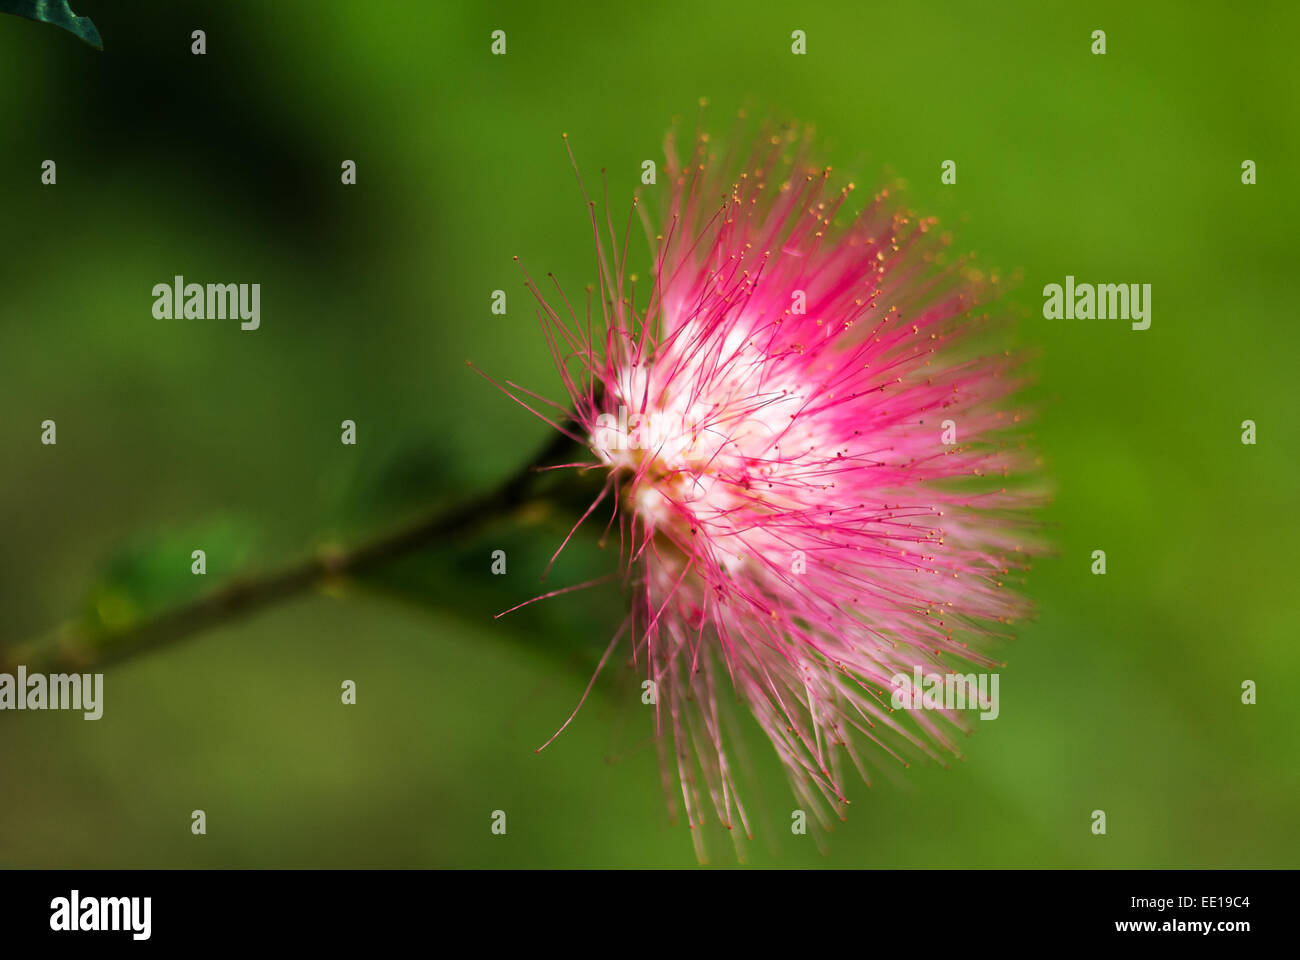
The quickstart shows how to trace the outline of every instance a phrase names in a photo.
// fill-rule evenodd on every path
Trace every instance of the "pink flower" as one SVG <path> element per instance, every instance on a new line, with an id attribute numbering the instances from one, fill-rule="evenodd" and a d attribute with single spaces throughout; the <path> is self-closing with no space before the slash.
<path id="1" fill-rule="evenodd" d="M 968 264 L 946 265 L 931 221 L 893 212 L 884 190 L 855 217 L 847 212 L 853 184 L 828 192 L 829 171 L 806 169 L 806 139 L 791 131 L 765 138 L 733 181 L 702 135 L 685 167 L 667 142 L 666 216 L 658 235 L 642 212 L 654 262 L 645 281 L 628 271 L 631 218 L 623 232 L 593 216 L 600 284 L 583 317 L 560 292 L 549 301 L 529 279 L 545 334 L 568 392 L 574 433 L 608 475 L 604 492 L 580 522 L 617 523 L 632 611 L 618 634 L 657 695 L 656 724 L 672 738 L 660 755 L 677 781 L 689 824 L 703 824 L 710 806 L 722 823 L 751 833 L 731 757 L 735 734 L 723 702 L 734 697 L 754 714 L 784 763 L 801 807 L 828 826 L 827 813 L 844 814 L 849 765 L 868 783 L 874 766 L 906 764 L 908 755 L 958 753 L 953 734 L 970 726 L 958 709 L 898 711 L 891 700 L 899 675 L 999 665 L 988 653 L 1027 609 L 1010 582 L 1027 564 L 1023 540 L 1036 497 L 1013 484 L 1027 466 L 1006 403 L 1020 385 L 1007 353 L 985 358 L 970 347 L 970 335 L 989 324 L 971 314 L 983 280 Z"/>

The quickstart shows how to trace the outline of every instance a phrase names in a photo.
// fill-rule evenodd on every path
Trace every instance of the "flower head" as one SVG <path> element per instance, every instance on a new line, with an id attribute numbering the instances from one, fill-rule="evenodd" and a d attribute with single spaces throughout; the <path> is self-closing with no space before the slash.
<path id="1" fill-rule="evenodd" d="M 952 752 L 965 715 L 951 710 L 903 716 L 890 702 L 900 674 L 997 663 L 988 653 L 1026 607 L 1009 582 L 1027 563 L 1021 544 L 1033 498 L 1013 486 L 1026 458 L 1010 427 L 1019 417 L 1005 405 L 1020 384 L 1006 352 L 988 358 L 971 349 L 971 334 L 988 325 L 972 313 L 984 279 L 965 262 L 947 264 L 932 221 L 894 211 L 884 190 L 854 216 L 848 211 L 854 185 L 829 189 L 830 171 L 806 168 L 806 139 L 792 129 L 765 138 L 732 180 L 702 135 L 684 166 L 668 140 L 666 213 L 658 231 L 642 212 L 653 260 L 644 282 L 628 270 L 631 218 L 623 235 L 593 214 L 600 284 L 583 318 L 560 292 L 549 301 L 531 281 L 544 331 L 569 395 L 573 431 L 606 475 L 603 501 L 617 526 L 632 609 L 620 635 L 657 694 L 657 723 L 674 746 L 660 753 L 677 781 L 689 823 L 702 824 L 709 806 L 724 824 L 750 830 L 730 756 L 734 732 L 722 702 L 734 697 L 752 712 L 780 755 L 801 805 L 822 819 L 845 806 L 849 766 L 869 782 L 874 765 L 904 763 L 910 754 Z"/>

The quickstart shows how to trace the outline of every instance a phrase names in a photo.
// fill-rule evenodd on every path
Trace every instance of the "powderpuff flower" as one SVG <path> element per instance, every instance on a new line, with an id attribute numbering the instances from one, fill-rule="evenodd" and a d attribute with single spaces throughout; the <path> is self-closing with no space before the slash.
<path id="1" fill-rule="evenodd" d="M 997 667 L 991 652 L 1027 610 L 1013 583 L 1027 567 L 1025 538 L 1036 497 L 1017 481 L 1031 464 L 1016 427 L 1017 360 L 1005 351 L 986 357 L 972 347 L 975 332 L 997 328 L 973 311 L 987 281 L 964 260 L 948 261 L 933 221 L 895 211 L 885 190 L 855 216 L 847 213 L 854 184 L 830 190 L 830 171 L 807 167 L 808 136 L 792 128 L 762 138 L 746 163 L 714 157 L 708 135 L 700 135 L 684 166 L 669 135 L 665 210 L 659 231 L 635 201 L 653 254 L 645 283 L 629 270 L 632 217 L 620 235 L 589 199 L 599 281 L 581 317 L 559 287 L 549 299 L 524 273 L 569 400 L 553 420 L 593 455 L 580 469 L 605 472 L 604 490 L 579 521 L 616 525 L 631 610 L 600 665 L 622 641 L 655 695 L 655 719 L 671 806 L 679 792 L 689 824 L 703 825 L 709 808 L 725 826 L 751 834 L 733 760 L 737 731 L 726 701 L 737 700 L 756 718 L 782 760 L 801 807 L 829 827 L 828 814 L 844 815 L 850 766 L 869 785 L 873 769 L 920 754 L 960 756 L 953 734 L 970 728 L 960 709 L 897 710 L 899 675 L 950 673 L 961 664 Z"/>

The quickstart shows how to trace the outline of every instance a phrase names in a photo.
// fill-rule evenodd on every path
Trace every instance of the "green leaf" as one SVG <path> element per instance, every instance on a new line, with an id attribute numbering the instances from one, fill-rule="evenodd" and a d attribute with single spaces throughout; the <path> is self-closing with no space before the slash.
<path id="1" fill-rule="evenodd" d="M 103 45 L 98 31 L 91 18 L 76 15 L 71 9 L 68 0 L 0 0 L 0 13 L 8 13 L 38 22 L 50 23 L 70 32 L 88 44 L 102 51 Z"/>
<path id="2" fill-rule="evenodd" d="M 485 628 L 497 627 L 501 635 L 575 665 L 582 672 L 589 672 L 626 615 L 627 601 L 617 579 L 527 605 L 497 620 L 495 615 L 548 592 L 617 576 L 619 566 L 617 530 L 608 548 L 600 550 L 595 541 L 604 523 L 591 520 L 567 545 L 543 582 L 541 576 L 578 515 L 564 508 L 545 510 L 538 506 L 536 516 L 519 516 L 494 524 L 472 536 L 457 536 L 359 575 L 359 584 L 381 595 L 443 614 L 451 612 Z M 505 553 L 506 573 L 493 574 L 493 551 Z"/>
<path id="3" fill-rule="evenodd" d="M 256 536 L 248 525 L 234 518 L 219 518 L 147 536 L 140 535 L 120 545 L 108 558 L 90 592 L 82 620 L 93 634 L 127 629 L 168 609 L 193 599 L 242 572 L 253 553 Z M 205 576 L 193 573 L 194 549 L 204 550 Z"/>

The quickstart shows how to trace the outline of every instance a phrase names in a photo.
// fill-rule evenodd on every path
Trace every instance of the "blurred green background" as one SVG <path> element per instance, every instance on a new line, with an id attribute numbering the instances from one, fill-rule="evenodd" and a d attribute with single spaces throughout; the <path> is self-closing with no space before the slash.
<path id="1" fill-rule="evenodd" d="M 714 132 L 728 132 L 736 108 L 815 124 L 822 160 L 864 185 L 902 177 L 909 206 L 936 215 L 983 264 L 1022 279 L 1005 296 L 1018 343 L 1037 350 L 1036 435 L 1057 494 L 1048 515 L 1057 554 L 1037 563 L 1028 587 L 1040 613 L 1005 653 L 1001 716 L 968 742 L 967 761 L 852 786 L 850 815 L 821 852 L 788 829 L 793 800 L 769 745 L 748 729 L 746 799 L 756 818 L 751 864 L 853 867 L 1300 867 L 1300 647 L 1297 643 L 1296 157 L 1300 151 L 1296 5 L 953 3 L 527 5 L 330 2 L 78 3 L 105 38 L 101 55 L 56 28 L 0 16 L 0 411 L 0 647 L 21 643 L 72 617 L 125 615 L 157 565 L 188 575 L 189 550 L 208 544 L 208 581 L 302 557 L 326 541 L 349 542 L 500 481 L 547 432 L 464 364 L 561 396 L 515 263 L 557 274 L 572 295 L 595 276 L 585 212 L 559 136 L 565 130 L 590 181 L 607 168 L 616 221 L 675 114 L 691 120 L 705 95 Z M 616 592 L 560 598 L 497 621 L 491 614 L 537 593 L 540 569 L 567 526 L 562 516 L 444 543 L 377 582 L 305 597 L 109 670 L 103 720 L 64 713 L 0 713 L 0 864 L 23 866 L 690 866 L 696 862 L 686 827 L 669 824 L 636 679 L 610 670 L 570 729 L 540 756 L 533 753 L 572 710 L 620 614 Z M 233 321 L 155 321 L 150 288 L 178 273 L 198 282 L 261 282 L 262 329 L 244 334 Z M 1041 319 L 1043 284 L 1078 280 L 1153 284 L 1153 325 Z M 547 582 L 572 584 L 609 559 L 579 544 Z M 735 863 L 728 839 L 712 831 L 712 863 Z M 489 551 L 508 549 L 509 576 L 489 575 Z M 338 443 L 342 418 L 358 423 L 357 447 Z M 43 419 L 58 421 L 58 446 L 38 443 Z M 339 705 L 342 680 L 358 682 L 358 705 Z M 1090 575 L 1090 552 L 1107 550 L 1108 575 Z M 488 54 L 492 30 L 507 31 L 507 56 Z M 342 160 L 357 161 L 358 185 L 339 185 Z M 191 30 L 207 31 L 207 56 L 190 55 Z M 44 159 L 57 160 L 58 186 L 39 184 Z M 790 54 L 791 30 L 807 31 L 807 56 Z M 1108 836 L 1090 834 L 1092 810 L 1107 811 Z M 1092 30 L 1107 31 L 1107 55 L 1089 54 Z M 190 835 L 194 808 L 207 811 L 208 835 Z M 1257 161 L 1259 184 L 1241 185 L 1242 160 Z M 510 817 L 505 838 L 488 831 L 494 809 Z M 509 293 L 505 318 L 488 309 L 496 288 Z M 1239 442 L 1245 418 L 1258 422 L 1258 445 Z M 1258 705 L 1240 704 L 1245 679 L 1259 684 Z M 940 185 L 945 159 L 957 161 L 958 184 Z"/>

